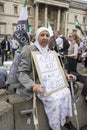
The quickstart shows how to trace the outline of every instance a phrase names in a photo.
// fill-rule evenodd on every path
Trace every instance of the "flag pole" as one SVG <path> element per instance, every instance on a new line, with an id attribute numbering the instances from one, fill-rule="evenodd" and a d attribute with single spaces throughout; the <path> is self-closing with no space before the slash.
<path id="1" fill-rule="evenodd" d="M 38 115 L 37 105 L 36 94 L 37 93 L 33 92 L 33 109 L 34 113 L 33 114 L 33 118 L 34 122 L 35 130 L 39 130 L 39 126 Z M 35 81 L 35 76 L 34 63 L 32 55 L 32 46 L 30 44 L 30 49 L 31 59 L 32 65 L 33 77 L 34 83 Z"/>

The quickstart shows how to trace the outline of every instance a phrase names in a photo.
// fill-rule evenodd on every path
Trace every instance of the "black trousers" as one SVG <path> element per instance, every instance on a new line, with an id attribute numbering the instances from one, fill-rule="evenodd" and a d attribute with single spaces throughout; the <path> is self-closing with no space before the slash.
<path id="1" fill-rule="evenodd" d="M 67 72 L 70 73 L 74 71 L 75 72 L 76 72 L 77 66 L 77 59 L 69 58 L 67 58 Z"/>
<path id="2" fill-rule="evenodd" d="M 87 69 L 87 58 L 86 56 L 85 65 L 84 65 Z"/>

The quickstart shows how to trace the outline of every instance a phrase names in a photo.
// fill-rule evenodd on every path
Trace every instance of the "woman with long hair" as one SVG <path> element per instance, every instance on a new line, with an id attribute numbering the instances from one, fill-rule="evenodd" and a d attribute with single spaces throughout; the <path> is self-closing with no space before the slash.
<path id="1" fill-rule="evenodd" d="M 78 47 L 80 43 L 80 39 L 78 35 L 74 32 L 72 32 L 71 34 L 70 32 L 69 38 L 70 48 L 69 46 L 68 52 L 67 65 L 67 69 L 68 73 L 70 73 L 74 71 L 75 73 L 77 68 L 77 63 L 78 51 Z"/>

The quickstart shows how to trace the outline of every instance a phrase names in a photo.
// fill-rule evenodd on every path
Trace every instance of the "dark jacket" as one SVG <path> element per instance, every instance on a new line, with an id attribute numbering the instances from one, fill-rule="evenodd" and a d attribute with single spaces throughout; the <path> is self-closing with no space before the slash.
<path id="1" fill-rule="evenodd" d="M 6 39 L 4 39 L 1 43 L 1 49 L 4 50 L 2 49 L 6 50 L 6 42 L 7 44 L 7 51 L 10 51 L 10 42 Z"/>

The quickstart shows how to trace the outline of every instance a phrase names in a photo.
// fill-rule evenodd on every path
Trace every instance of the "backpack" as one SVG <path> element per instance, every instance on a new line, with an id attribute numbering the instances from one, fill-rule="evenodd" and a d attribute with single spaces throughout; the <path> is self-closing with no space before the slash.
<path id="1" fill-rule="evenodd" d="M 63 40 L 63 49 L 62 47 L 60 51 L 62 52 L 66 52 L 68 49 L 70 45 L 68 41 L 65 37 L 61 37 Z"/>

